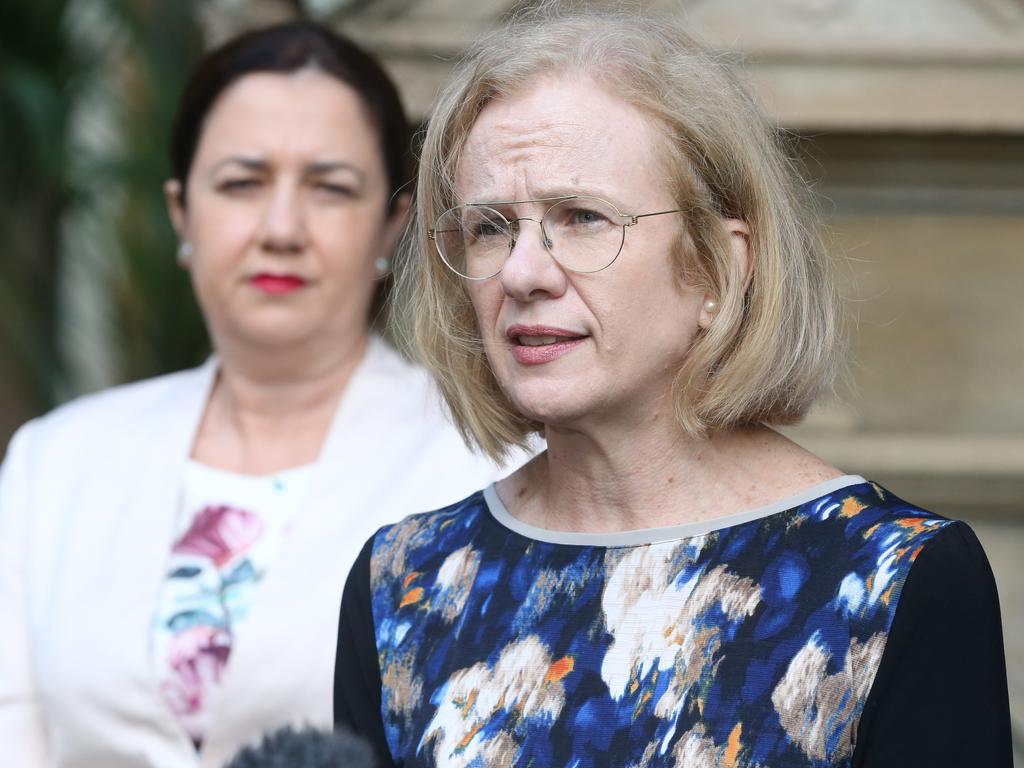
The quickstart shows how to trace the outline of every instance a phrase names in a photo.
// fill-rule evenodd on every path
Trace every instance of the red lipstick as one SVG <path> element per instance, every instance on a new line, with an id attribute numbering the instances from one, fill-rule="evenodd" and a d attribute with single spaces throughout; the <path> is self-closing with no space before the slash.
<path id="1" fill-rule="evenodd" d="M 578 332 L 556 327 L 535 325 L 512 325 L 506 331 L 506 335 L 510 342 L 513 356 L 522 365 L 538 365 L 552 361 L 570 352 L 582 343 L 588 337 Z"/>
<path id="2" fill-rule="evenodd" d="M 250 278 L 250 284 L 257 289 L 267 294 L 274 295 L 281 295 L 291 293 L 305 287 L 308 283 L 304 278 L 294 275 L 281 275 L 266 273 L 259 273 Z"/>

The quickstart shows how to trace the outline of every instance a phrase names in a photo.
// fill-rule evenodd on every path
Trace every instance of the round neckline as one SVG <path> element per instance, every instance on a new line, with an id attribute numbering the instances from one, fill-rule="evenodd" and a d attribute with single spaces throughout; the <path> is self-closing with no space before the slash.
<path id="1" fill-rule="evenodd" d="M 601 533 L 551 530 L 532 525 L 519 520 L 510 513 L 498 495 L 494 482 L 483 490 L 484 501 L 492 518 L 500 525 L 526 538 L 546 543 L 576 546 L 628 547 L 670 542 L 702 535 L 753 521 L 792 509 L 845 488 L 866 483 L 866 479 L 859 475 L 844 475 L 817 484 L 795 494 L 770 504 L 730 515 L 703 521 L 670 526 Z"/>
<path id="2" fill-rule="evenodd" d="M 209 465 L 190 458 L 186 464 L 187 471 L 234 482 L 273 482 L 293 480 L 311 473 L 316 466 L 316 462 L 309 463 L 271 473 L 253 474 L 234 472 Z"/>

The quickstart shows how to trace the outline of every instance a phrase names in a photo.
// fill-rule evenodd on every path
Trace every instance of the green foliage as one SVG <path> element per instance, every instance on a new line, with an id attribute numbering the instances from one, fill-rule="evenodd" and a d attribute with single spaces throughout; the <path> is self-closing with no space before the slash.
<path id="1" fill-rule="evenodd" d="M 178 96 L 189 68 L 203 49 L 192 0 L 17 0 L 5 6 L 0 32 L 0 236 L 0 389 L 0 430 L 54 406 L 61 395 L 77 391 L 61 352 L 61 266 L 82 255 L 82 242 L 62 243 L 62 230 L 72 213 L 104 198 L 122 201 L 112 219 L 103 222 L 115 244 L 96 280 L 109 276 L 110 284 L 96 287 L 95 294 L 106 297 L 109 339 L 99 346 L 112 346 L 117 370 L 110 373 L 114 380 L 136 379 L 196 364 L 207 353 L 208 343 L 187 276 L 175 263 L 176 242 L 165 212 L 161 186 L 168 175 L 167 140 Z M 111 99 L 109 119 L 123 141 L 108 150 L 103 143 L 72 146 L 75 111 L 95 97 L 102 78 L 116 98 Z"/>
<path id="2" fill-rule="evenodd" d="M 39 411 L 51 404 L 54 394 L 53 381 L 60 373 L 54 333 L 56 314 L 53 274 L 57 261 L 57 222 L 72 193 L 66 175 L 65 141 L 68 95 L 73 89 L 71 54 L 53 20 L 62 17 L 67 0 L 20 1 L 5 11 L 5 20 L 0 29 L 0 148 L 0 232 L 5 251 L 0 259 L 0 347 L 4 350 L 10 372 L 6 374 L 5 389 L 30 411 Z"/>
<path id="3" fill-rule="evenodd" d="M 195 18 L 195 10 L 190 2 L 152 2 L 145 0 L 107 0 L 128 33 L 131 44 L 128 57 L 119 71 L 124 97 L 121 131 L 126 141 L 113 166 L 120 186 L 127 194 L 116 226 L 123 264 L 114 274 L 111 308 L 121 377 L 132 380 L 196 365 L 208 352 L 208 339 L 186 274 L 175 262 L 176 240 L 167 218 L 162 187 L 170 172 L 167 145 L 177 102 L 189 70 L 201 53 L 201 40 Z"/>

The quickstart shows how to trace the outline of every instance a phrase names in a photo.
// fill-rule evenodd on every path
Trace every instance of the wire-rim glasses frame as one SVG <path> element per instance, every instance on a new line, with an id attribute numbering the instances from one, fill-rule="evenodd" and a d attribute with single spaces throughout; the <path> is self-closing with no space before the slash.
<path id="1" fill-rule="evenodd" d="M 434 226 L 427 231 L 428 240 L 433 242 L 438 255 L 450 270 L 464 279 L 477 281 L 490 279 L 500 274 L 519 237 L 519 221 L 535 221 L 542 229 L 542 243 L 549 254 L 562 268 L 574 273 L 591 274 L 607 269 L 616 261 L 624 245 L 626 228 L 636 225 L 642 218 L 683 212 L 683 208 L 637 214 L 624 214 L 612 203 L 597 196 L 573 194 L 560 196 L 521 200 L 498 201 L 458 205 L 447 209 L 438 216 Z M 570 200 L 593 200 L 606 206 L 616 213 L 619 220 L 613 223 L 621 228 L 621 237 L 617 250 L 607 263 L 594 269 L 578 269 L 565 264 L 551 249 L 553 244 L 543 224 L 550 212 L 558 206 Z M 460 209 L 484 209 L 505 225 L 508 238 L 508 249 L 498 269 L 491 274 L 480 276 L 467 275 L 456 267 L 445 254 L 437 235 L 460 230 L 441 229 L 440 224 L 445 217 Z M 510 220 L 494 207 L 543 202 L 551 203 L 539 220 L 531 217 L 519 217 Z"/>

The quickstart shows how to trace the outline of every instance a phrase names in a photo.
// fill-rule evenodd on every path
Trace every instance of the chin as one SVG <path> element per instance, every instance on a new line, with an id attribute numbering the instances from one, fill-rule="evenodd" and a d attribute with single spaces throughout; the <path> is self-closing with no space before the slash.
<path id="1" fill-rule="evenodd" d="M 289 317 L 285 318 L 280 317 L 272 318 L 265 317 L 261 318 L 247 318 L 246 322 L 236 323 L 232 333 L 236 338 L 243 339 L 251 346 L 278 349 L 285 349 L 303 344 L 316 334 L 313 325 L 307 322 L 294 322 L 300 318 Z"/>
<path id="2" fill-rule="evenodd" d="M 567 383 L 559 385 L 551 382 L 532 382 L 527 384 L 521 384 L 507 390 L 511 401 L 519 412 L 530 419 L 552 427 L 568 427 L 591 415 L 596 410 L 588 394 Z"/>

